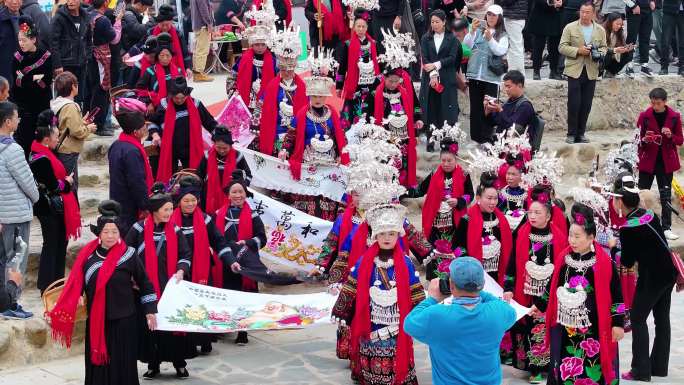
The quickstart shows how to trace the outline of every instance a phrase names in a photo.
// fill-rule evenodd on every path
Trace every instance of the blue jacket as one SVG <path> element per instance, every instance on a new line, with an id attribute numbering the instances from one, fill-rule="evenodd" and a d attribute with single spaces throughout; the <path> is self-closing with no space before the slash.
<path id="1" fill-rule="evenodd" d="M 471 309 L 456 304 L 450 305 L 440 304 L 434 299 L 429 297 L 416 306 L 406 318 L 404 322 L 404 330 L 415 339 L 428 345 L 432 366 L 432 379 L 434 385 L 486 385 L 501 384 L 502 378 L 499 351 L 499 347 L 504 334 L 516 321 L 516 311 L 507 303 L 486 292 L 481 292 L 482 302 Z"/>

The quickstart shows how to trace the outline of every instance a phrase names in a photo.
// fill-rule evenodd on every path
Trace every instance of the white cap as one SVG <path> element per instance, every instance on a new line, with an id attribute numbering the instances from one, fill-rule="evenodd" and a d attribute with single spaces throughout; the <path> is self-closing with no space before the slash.
<path id="1" fill-rule="evenodd" d="M 493 4 L 488 7 L 486 12 L 489 13 L 496 14 L 494 15 L 500 16 L 503 14 L 503 10 L 501 6 L 496 4 Z"/>

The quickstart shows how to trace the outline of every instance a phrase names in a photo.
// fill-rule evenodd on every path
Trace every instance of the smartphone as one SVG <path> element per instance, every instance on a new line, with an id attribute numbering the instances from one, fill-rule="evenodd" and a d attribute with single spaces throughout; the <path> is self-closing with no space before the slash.
<path id="1" fill-rule="evenodd" d="M 450 295 L 451 293 L 451 291 L 448 278 L 444 279 L 440 279 L 439 282 L 439 289 L 441 294 L 446 295 Z"/>
<path id="2" fill-rule="evenodd" d="M 99 107 L 95 107 L 95 108 L 88 112 L 84 120 L 89 123 L 88 124 L 92 123 L 97 115 L 100 111 L 101 110 Z"/>

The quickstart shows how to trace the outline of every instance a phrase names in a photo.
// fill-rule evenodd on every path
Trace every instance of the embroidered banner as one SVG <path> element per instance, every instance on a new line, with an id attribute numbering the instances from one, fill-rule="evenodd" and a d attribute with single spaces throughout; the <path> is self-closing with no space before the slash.
<path id="1" fill-rule="evenodd" d="M 270 330 L 302 328 L 318 324 L 329 324 L 331 310 L 337 298 L 324 292 L 298 295 L 279 295 L 252 293 L 215 288 L 184 281 L 177 283 L 172 278 L 167 285 L 158 306 L 157 322 L 159 330 L 186 332 L 223 333 L 241 330 Z"/>
<path id="2" fill-rule="evenodd" d="M 332 223 L 307 214 L 258 192 L 250 188 L 254 196 L 248 200 L 253 211 L 259 213 L 266 230 L 267 242 L 260 251 L 261 260 L 272 271 L 278 273 L 284 273 L 302 277 L 313 269 L 316 260 L 322 249 L 323 242 L 332 228 Z"/>
<path id="3" fill-rule="evenodd" d="M 341 166 L 303 164 L 300 181 L 292 180 L 289 163 L 271 156 L 239 146 L 239 150 L 244 156 L 253 174 L 251 185 L 256 187 L 296 194 L 316 196 L 320 195 L 336 201 L 341 202 L 347 186 L 347 177 Z"/>

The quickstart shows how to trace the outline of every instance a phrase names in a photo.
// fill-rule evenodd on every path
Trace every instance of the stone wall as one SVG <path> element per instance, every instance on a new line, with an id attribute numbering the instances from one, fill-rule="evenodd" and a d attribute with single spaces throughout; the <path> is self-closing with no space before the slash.
<path id="1" fill-rule="evenodd" d="M 588 131 L 627 128 L 633 127 L 639 112 L 645 109 L 649 104 L 648 94 L 650 90 L 656 87 L 663 87 L 669 94 L 669 104 L 679 110 L 684 110 L 684 77 L 673 75 L 667 76 L 658 76 L 651 79 L 642 77 L 617 79 L 605 79 L 597 82 L 596 91 L 588 124 Z M 532 102 L 535 108 L 546 121 L 546 130 L 566 130 L 567 108 L 567 81 L 541 80 L 543 81 L 529 81 L 526 85 L 526 95 Z M 459 104 L 462 112 L 460 120 L 464 128 L 469 128 L 469 102 L 467 94 L 459 93 Z M 507 99 L 502 89 L 501 98 Z"/>

